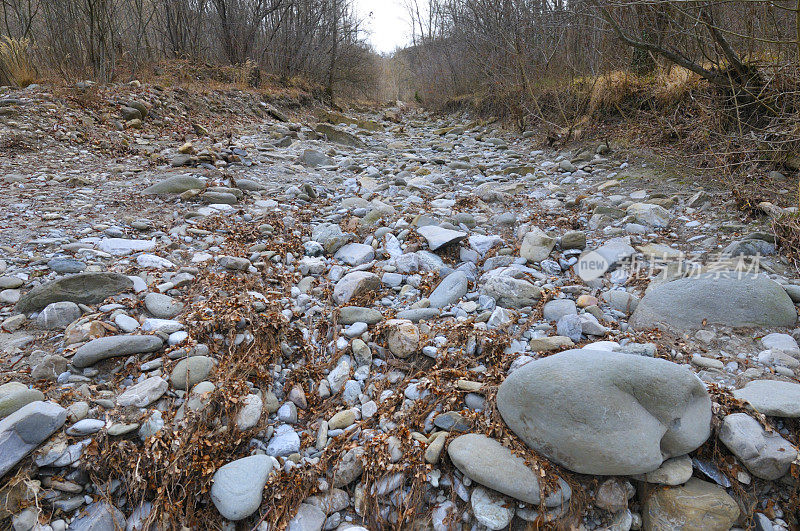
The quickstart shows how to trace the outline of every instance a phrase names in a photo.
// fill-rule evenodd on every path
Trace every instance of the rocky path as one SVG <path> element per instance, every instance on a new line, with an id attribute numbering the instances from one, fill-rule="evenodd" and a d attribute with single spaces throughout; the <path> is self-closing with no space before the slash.
<path id="1" fill-rule="evenodd" d="M 206 136 L 166 137 L 128 126 L 120 135 L 144 149 L 111 157 L 56 138 L 0 159 L 4 188 L 0 237 L 0 521 L 18 530 L 209 529 L 493 529 L 558 526 L 576 529 L 796 529 L 798 525 L 798 436 L 800 397 L 797 311 L 800 283 L 764 227 L 731 208 L 726 190 L 704 187 L 602 145 L 562 152 L 537 151 L 530 140 L 466 118 L 439 118 L 402 108 L 335 126 L 265 120 L 220 142 Z M 0 131 L 41 130 L 19 118 Z"/>

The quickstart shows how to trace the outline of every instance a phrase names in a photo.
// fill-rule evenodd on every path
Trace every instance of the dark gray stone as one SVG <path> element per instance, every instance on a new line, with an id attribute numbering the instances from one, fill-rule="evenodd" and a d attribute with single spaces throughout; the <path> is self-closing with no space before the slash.
<path id="1" fill-rule="evenodd" d="M 97 272 L 95 273 L 83 273 L 63 278 L 38 286 L 20 298 L 16 306 L 17 311 L 24 313 L 38 311 L 55 302 L 69 301 L 79 304 L 98 304 L 107 298 L 121 293 L 133 287 L 133 282 L 126 276 L 118 273 L 106 272 Z"/>
<path id="2" fill-rule="evenodd" d="M 88 367 L 107 358 L 152 352 L 160 349 L 163 345 L 163 341 L 158 336 L 134 335 L 119 335 L 107 337 L 97 338 L 83 345 L 77 349 L 71 363 L 78 368 Z"/>

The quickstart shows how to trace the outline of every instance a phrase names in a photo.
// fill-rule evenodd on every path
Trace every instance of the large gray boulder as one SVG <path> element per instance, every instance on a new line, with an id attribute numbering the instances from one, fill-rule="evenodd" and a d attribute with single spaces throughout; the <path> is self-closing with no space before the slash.
<path id="1" fill-rule="evenodd" d="M 255 512 L 261 504 L 263 490 L 273 466 L 274 459 L 265 455 L 254 455 L 236 460 L 223 466 L 217 470 L 213 477 L 213 484 L 211 490 L 211 497 L 214 504 L 222 516 L 229 520 L 237 521 L 245 518 Z"/>
<path id="2" fill-rule="evenodd" d="M 524 459 L 515 455 L 512 451 L 499 442 L 484 435 L 471 433 L 454 438 L 448 448 L 448 455 L 455 466 L 473 481 L 524 502 L 538 505 L 541 501 L 540 489 L 538 475 L 526 465 Z M 569 500 L 571 493 L 569 485 L 559 478 L 560 489 L 546 497 L 545 504 L 549 507 L 560 506 Z"/>
<path id="3" fill-rule="evenodd" d="M 29 313 L 40 310 L 52 303 L 64 301 L 69 301 L 80 304 L 98 304 L 107 298 L 121 293 L 133 287 L 133 282 L 126 276 L 118 273 L 108 272 L 94 272 L 92 273 L 84 273 L 62 278 L 39 286 L 22 296 L 16 306 L 17 311 L 21 313 Z"/>
<path id="4" fill-rule="evenodd" d="M 708 273 L 693 277 L 680 279 L 659 285 L 650 291 L 639 303 L 630 320 L 630 324 L 638 329 L 659 328 L 669 328 L 677 330 L 693 330 L 702 328 L 707 325 L 720 325 L 730 327 L 792 327 L 797 319 L 797 312 L 791 299 L 780 285 L 762 275 L 739 274 L 731 272 L 718 274 Z"/>
<path id="5" fill-rule="evenodd" d="M 65 423 L 68 411 L 57 404 L 50 402 L 35 401 L 24 406 L 0 421 L 0 479 L 30 452 L 36 448 Z"/>
<path id="6" fill-rule="evenodd" d="M 573 471 L 585 474 L 612 475 L 628 475 L 645 473 L 655 470 L 668 458 L 688 453 L 701 445 L 710 435 L 711 402 L 703 383 L 687 368 L 665 360 L 620 353 L 582 349 L 567 351 L 529 363 L 513 372 L 500 386 L 497 396 L 497 406 L 507 425 L 533 449 Z"/>
<path id="7" fill-rule="evenodd" d="M 71 363 L 78 368 L 85 368 L 105 359 L 117 356 L 121 356 L 153 352 L 163 347 L 163 341 L 157 336 L 135 335 L 116 335 L 118 336 L 103 337 L 92 340 L 77 349 Z"/>

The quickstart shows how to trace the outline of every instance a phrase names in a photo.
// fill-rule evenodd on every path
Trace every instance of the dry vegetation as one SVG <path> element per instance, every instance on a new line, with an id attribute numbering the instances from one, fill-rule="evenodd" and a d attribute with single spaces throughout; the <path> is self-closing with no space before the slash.
<path id="1" fill-rule="evenodd" d="M 522 130 L 535 130 L 552 143 L 592 137 L 602 139 L 618 137 L 650 146 L 671 148 L 675 154 L 719 175 L 740 177 L 745 184 L 754 185 L 772 169 L 792 177 L 800 166 L 800 89 L 798 25 L 800 11 L 794 2 L 741 1 L 705 2 L 586 0 L 567 3 L 530 0 L 434 0 L 427 9 L 423 2 L 407 2 L 415 21 L 415 43 L 397 58 L 406 74 L 400 77 L 400 96 L 447 110 L 467 107 L 512 121 Z"/>
<path id="2" fill-rule="evenodd" d="M 377 91 L 381 58 L 374 54 L 363 41 L 360 21 L 354 13 L 350 0 L 0 0 L 0 33 L 4 40 L 0 46 L 0 84 L 26 86 L 38 78 L 36 64 L 48 79 L 67 80 L 126 81 L 152 75 L 155 66 L 169 60 L 191 65 L 190 70 L 231 67 L 241 74 L 234 80 L 257 88 L 270 76 L 285 82 L 301 78 L 321 87 L 327 97 L 374 97 Z"/>

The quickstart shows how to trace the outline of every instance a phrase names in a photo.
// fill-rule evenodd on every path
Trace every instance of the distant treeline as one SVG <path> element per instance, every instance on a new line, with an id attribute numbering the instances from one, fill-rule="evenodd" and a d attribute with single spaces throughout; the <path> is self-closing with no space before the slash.
<path id="1" fill-rule="evenodd" d="M 659 121 L 658 129 L 679 138 L 702 128 L 712 133 L 696 142 L 716 146 L 724 152 L 757 153 L 755 159 L 780 162 L 798 151 L 800 100 L 800 4 L 795 0 L 434 0 L 406 0 L 414 21 L 414 45 L 400 53 L 405 69 L 399 81 L 401 97 L 441 107 L 467 98 L 521 121 L 547 123 L 554 128 L 571 129 L 588 116 L 604 111 L 629 119 L 645 112 Z"/>
<path id="2" fill-rule="evenodd" d="M 299 76 L 320 84 L 331 94 L 337 85 L 370 90 L 378 77 L 379 60 L 364 42 L 357 17 L 349 0 L 0 0 L 0 33 L 17 40 L 28 40 L 39 64 L 67 78 L 83 77 L 105 81 L 113 80 L 122 73 L 135 76 L 141 69 L 158 61 L 171 58 L 225 65 L 249 65 L 283 78 Z"/>

